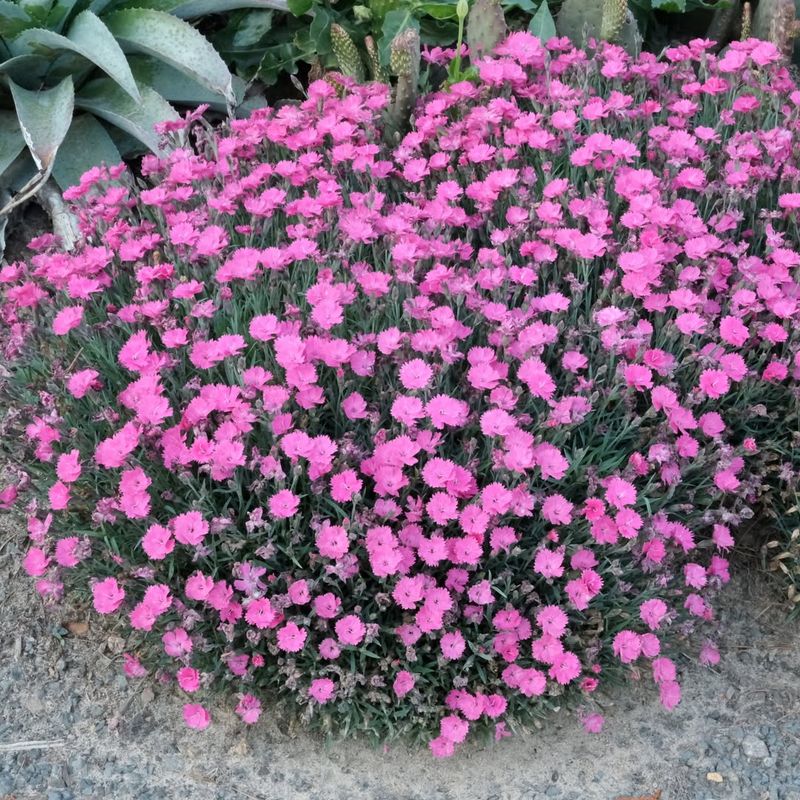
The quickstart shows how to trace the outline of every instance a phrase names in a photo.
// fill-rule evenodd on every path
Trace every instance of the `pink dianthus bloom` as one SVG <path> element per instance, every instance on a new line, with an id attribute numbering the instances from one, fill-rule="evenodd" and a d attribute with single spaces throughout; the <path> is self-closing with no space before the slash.
<path id="1" fill-rule="evenodd" d="M 186 725 L 190 728 L 200 731 L 204 730 L 209 727 L 211 720 L 210 714 L 202 705 L 196 704 L 185 704 L 183 708 L 183 714 Z"/>
<path id="2" fill-rule="evenodd" d="M 300 505 L 300 498 L 288 489 L 280 491 L 271 497 L 268 502 L 270 513 L 275 517 L 279 519 L 289 518 L 295 515 Z"/>
<path id="3" fill-rule="evenodd" d="M 334 696 L 335 690 L 335 685 L 332 679 L 326 678 L 319 678 L 312 681 L 309 690 L 309 695 L 314 699 L 321 704 L 325 704 Z"/>
<path id="4" fill-rule="evenodd" d="M 183 667 L 177 671 L 176 677 L 179 685 L 182 690 L 188 693 L 192 693 L 198 690 L 200 685 L 200 673 L 196 669 L 189 667 Z"/>
<path id="5" fill-rule="evenodd" d="M 413 674 L 406 670 L 401 670 L 396 676 L 393 682 L 393 690 L 399 698 L 404 696 L 410 692 L 415 686 L 415 679 Z"/>
<path id="6" fill-rule="evenodd" d="M 277 637 L 278 647 L 285 652 L 295 653 L 303 649 L 307 636 L 307 630 L 302 629 L 293 622 L 289 622 L 278 630 Z"/>
<path id="7" fill-rule="evenodd" d="M 639 635 L 632 631 L 624 630 L 617 633 L 613 641 L 613 650 L 615 655 L 624 663 L 631 663 L 637 660 L 641 653 L 641 643 Z"/>
<path id="8" fill-rule="evenodd" d="M 245 724 L 251 725 L 257 722 L 262 712 L 262 708 L 260 700 L 252 694 L 245 693 L 241 695 L 239 702 L 236 707 L 235 712 Z"/>
<path id="9" fill-rule="evenodd" d="M 120 587 L 115 578 L 109 577 L 97 583 L 92 587 L 93 597 L 93 606 L 98 613 L 105 614 L 110 614 L 117 610 L 123 603 L 125 596 L 124 590 Z"/>
<path id="10" fill-rule="evenodd" d="M 335 629 L 338 640 L 343 644 L 348 645 L 358 645 L 363 641 L 366 631 L 366 627 L 359 617 L 351 614 L 344 617 L 337 621 L 335 625 Z"/>

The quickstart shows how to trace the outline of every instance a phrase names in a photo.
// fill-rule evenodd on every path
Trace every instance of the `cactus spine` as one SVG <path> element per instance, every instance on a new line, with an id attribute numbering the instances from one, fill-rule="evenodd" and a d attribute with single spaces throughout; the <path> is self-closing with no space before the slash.
<path id="1" fill-rule="evenodd" d="M 345 29 L 334 22 L 330 30 L 332 48 L 342 74 L 352 78 L 358 82 L 364 82 L 364 65 L 355 43 Z"/>
<path id="2" fill-rule="evenodd" d="M 467 41 L 472 63 L 491 53 L 496 46 L 504 39 L 507 33 L 507 28 L 503 11 L 499 0 L 476 0 L 469 11 L 467 19 Z M 624 4 L 625 0 L 621 0 Z"/>
<path id="3" fill-rule="evenodd" d="M 418 91 L 420 56 L 420 42 L 418 30 L 409 27 L 395 36 L 390 47 L 390 67 L 392 74 L 397 77 L 393 101 L 386 114 L 389 133 L 396 137 L 408 129 L 412 113 L 417 100 Z"/>
<path id="4" fill-rule="evenodd" d="M 386 70 L 381 63 L 379 51 L 375 42 L 372 36 L 366 36 L 364 42 L 368 60 L 372 80 L 383 83 L 389 83 L 389 76 Z"/>
<path id="5" fill-rule="evenodd" d="M 602 18 L 600 30 L 600 38 L 605 41 L 614 42 L 618 41 L 627 17 L 628 8 L 627 4 L 627 0 L 604 0 L 602 11 Z"/>
<path id="6" fill-rule="evenodd" d="M 744 41 L 750 37 L 752 33 L 752 10 L 750 2 L 745 2 L 742 11 L 741 36 L 741 40 Z"/>

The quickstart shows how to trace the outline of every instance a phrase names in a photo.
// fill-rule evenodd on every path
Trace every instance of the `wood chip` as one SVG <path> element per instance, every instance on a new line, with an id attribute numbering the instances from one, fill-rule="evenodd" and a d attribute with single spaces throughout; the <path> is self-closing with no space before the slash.
<path id="1" fill-rule="evenodd" d="M 717 772 L 709 772 L 706 776 L 707 780 L 711 782 L 718 783 L 722 783 L 724 780 L 723 776 Z"/>
<path id="2" fill-rule="evenodd" d="M 662 794 L 662 790 L 658 789 L 652 794 L 635 796 L 620 796 L 615 800 L 660 800 Z"/>
<path id="3" fill-rule="evenodd" d="M 66 623 L 66 628 L 72 635 L 80 637 L 86 636 L 89 630 L 89 625 L 87 621 L 74 621 Z"/>

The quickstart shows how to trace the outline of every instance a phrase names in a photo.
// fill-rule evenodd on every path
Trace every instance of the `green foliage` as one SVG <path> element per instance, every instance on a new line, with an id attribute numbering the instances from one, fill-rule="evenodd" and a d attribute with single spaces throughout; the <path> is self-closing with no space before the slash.
<path id="1" fill-rule="evenodd" d="M 622 44 L 630 53 L 637 53 L 641 46 L 641 36 L 635 19 L 628 9 L 627 0 L 564 0 L 556 20 L 556 27 L 559 35 L 568 37 L 582 48 L 590 38 Z"/>
<path id="2" fill-rule="evenodd" d="M 472 58 L 480 58 L 491 53 L 496 46 L 504 39 L 507 33 L 507 28 L 503 10 L 498 0 L 475 0 L 468 15 L 467 40 Z"/>
<path id="3" fill-rule="evenodd" d="M 135 0 L 44 0 L 34 3 L 23 0 L 1 0 L 0 7 L 0 111 L 0 188 L 19 191 L 25 186 L 27 196 L 52 175 L 62 188 L 74 182 L 81 173 L 102 161 L 116 163 L 129 152 L 161 149 L 153 125 L 179 116 L 172 103 L 193 105 L 208 103 L 224 111 L 232 108 L 243 99 L 243 83 L 232 76 L 223 58 L 194 26 L 180 17 L 216 12 L 239 6 L 265 6 L 264 0 Z M 137 145 L 126 145 L 122 154 L 116 141 L 132 139 Z"/>

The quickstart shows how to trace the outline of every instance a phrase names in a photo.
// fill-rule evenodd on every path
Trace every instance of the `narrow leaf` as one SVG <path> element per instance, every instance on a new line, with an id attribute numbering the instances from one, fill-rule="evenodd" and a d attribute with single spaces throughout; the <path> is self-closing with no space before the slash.
<path id="1" fill-rule="evenodd" d="M 69 76 L 58 85 L 50 89 L 37 92 L 25 90 L 9 79 L 9 85 L 20 124 L 23 136 L 37 166 L 41 170 L 50 168 L 57 151 L 69 128 L 72 119 L 74 104 L 74 89 L 71 77 Z"/>
<path id="2" fill-rule="evenodd" d="M 313 5 L 313 0 L 287 0 L 288 10 L 295 16 L 301 16 L 309 12 Z"/>
<path id="3" fill-rule="evenodd" d="M 62 189 L 78 184 L 83 173 L 102 163 L 111 166 L 118 164 L 123 159 L 105 128 L 90 113 L 76 116 L 59 150 L 53 168 L 53 177 Z"/>
<path id="4" fill-rule="evenodd" d="M 222 95 L 231 102 L 234 102 L 231 75 L 225 63 L 210 43 L 191 25 L 164 12 L 144 9 L 132 9 L 114 12 L 104 17 L 104 21 L 126 50 L 147 54 L 165 62 L 212 91 Z"/>
<path id="5" fill-rule="evenodd" d="M 407 28 L 412 27 L 419 30 L 419 22 L 410 9 L 396 9 L 388 12 L 384 18 L 382 28 L 382 35 L 379 45 L 379 50 L 381 63 L 385 66 L 389 64 L 389 52 L 392 41 L 397 35 Z"/>
<path id="6" fill-rule="evenodd" d="M 536 13 L 531 20 L 529 27 L 529 32 L 538 37 L 544 45 L 550 39 L 557 35 L 555 23 L 546 0 L 542 1 Z"/>
<path id="7" fill-rule="evenodd" d="M 25 143 L 16 114 L 12 111 L 0 111 L 0 185 L 3 185 L 2 175 L 25 147 Z"/>
<path id="8" fill-rule="evenodd" d="M 135 100 L 139 99 L 138 90 L 124 53 L 114 37 L 101 20 L 90 11 L 85 11 L 77 16 L 66 37 L 49 30 L 39 28 L 29 29 L 20 34 L 11 44 L 12 51 L 16 54 L 21 55 L 32 50 L 36 52 L 59 51 L 68 50 L 76 53 L 97 66 L 118 83 Z"/>
<path id="9" fill-rule="evenodd" d="M 160 145 L 154 126 L 159 122 L 178 119 L 178 115 L 174 108 L 154 90 L 141 84 L 139 88 L 141 99 L 138 103 L 124 92 L 110 79 L 101 78 L 84 86 L 75 100 L 76 107 L 92 112 L 96 116 L 119 128 L 138 140 L 155 153 L 163 153 L 164 149 Z"/>

